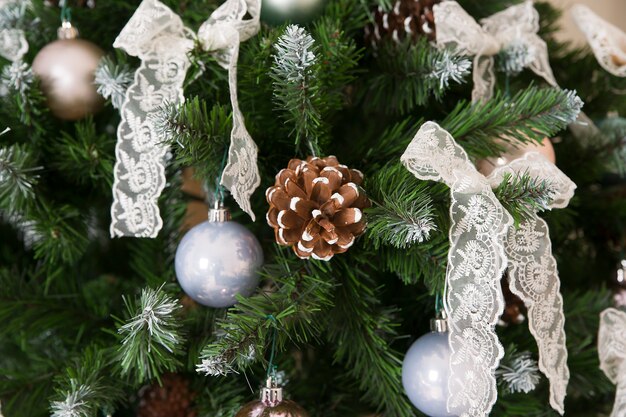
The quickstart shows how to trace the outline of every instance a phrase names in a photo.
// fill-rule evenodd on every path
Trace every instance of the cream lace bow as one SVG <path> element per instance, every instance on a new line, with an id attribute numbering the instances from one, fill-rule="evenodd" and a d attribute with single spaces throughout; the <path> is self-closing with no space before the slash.
<path id="1" fill-rule="evenodd" d="M 509 269 L 509 280 L 511 291 L 520 297 L 528 308 L 529 327 L 538 344 L 539 354 L 539 366 L 550 382 L 550 405 L 563 415 L 564 409 L 564 400 L 569 379 L 569 372 L 567 364 L 567 352 L 564 328 L 563 301 L 560 292 L 560 283 L 555 259 L 552 254 L 549 232 L 546 222 L 535 214 L 532 218 L 524 221 L 517 228 L 511 227 L 508 232 L 505 245 Z M 531 152 L 521 158 L 514 160 L 507 165 L 496 169 L 488 178 L 494 188 L 501 183 L 506 172 L 515 175 L 527 173 L 533 177 L 550 182 L 555 192 L 551 205 L 545 208 L 566 208 L 577 186 L 552 163 L 539 153 Z"/>
<path id="2" fill-rule="evenodd" d="M 165 159 L 167 148 L 156 129 L 157 111 L 166 103 L 180 103 L 184 100 L 183 83 L 190 62 L 187 54 L 193 48 L 195 36 L 182 22 L 179 16 L 158 0 L 143 0 L 113 45 L 141 58 L 141 65 L 135 74 L 134 82 L 128 89 L 121 111 L 122 120 L 118 128 L 118 137 L 114 175 L 111 236 L 155 237 L 162 226 L 157 200 L 165 185 Z M 197 39 L 205 50 L 215 53 L 219 63 L 229 71 L 230 98 L 233 110 L 233 126 L 228 160 L 221 181 L 229 190 L 242 209 L 255 219 L 248 199 L 261 182 L 256 162 L 257 148 L 247 131 L 238 105 L 236 85 L 236 67 L 240 42 L 249 38 L 259 31 L 260 4 L 258 0 L 226 0 L 200 28 Z M 252 19 L 243 20 L 247 12 Z"/>
<path id="3" fill-rule="evenodd" d="M 507 231 L 512 227 L 512 219 L 496 198 L 487 179 L 477 171 L 465 152 L 455 141 L 449 133 L 433 122 L 427 122 L 419 130 L 401 158 L 403 164 L 419 179 L 443 182 L 450 187 L 452 200 L 450 209 L 451 225 L 449 236 L 450 240 L 446 278 L 447 292 L 445 306 L 449 323 L 451 356 L 448 407 L 449 412 L 462 417 L 482 417 L 488 415 L 497 397 L 495 371 L 503 355 L 503 350 L 495 332 L 495 325 L 503 310 L 504 304 L 500 281 L 507 264 L 504 243 Z"/>
<path id="4" fill-rule="evenodd" d="M 626 312 L 613 308 L 608 308 L 601 313 L 598 340 L 598 347 L 600 367 L 606 375 L 617 387 L 614 406 L 611 417 L 622 417 L 626 416 Z"/>
<path id="5" fill-rule="evenodd" d="M 525 47 L 532 58 L 527 66 L 538 75 L 544 78 L 550 85 L 557 86 L 556 81 L 549 63 L 547 45 L 537 34 L 539 27 L 539 16 L 531 1 L 527 1 L 521 4 L 509 7 L 503 11 L 481 20 L 482 27 L 455 1 L 448 0 L 435 5 L 433 9 L 437 31 L 436 40 L 439 47 L 451 48 L 456 54 L 474 56 L 473 80 L 474 84 L 472 95 L 473 101 L 489 100 L 492 96 L 495 84 L 494 61 L 494 56 L 505 48 L 516 45 Z"/>
<path id="6" fill-rule="evenodd" d="M 11 27 L 0 27 L 0 56 L 1 56 L 10 61 L 15 62 L 21 60 L 28 51 L 29 46 L 22 29 Z M 26 0 L 0 0 L 0 9 L 15 7 L 21 8 L 22 14 L 28 3 Z"/>
<path id="7" fill-rule="evenodd" d="M 615 76 L 626 77 L 626 35 L 623 31 L 599 17 L 590 9 L 586 6 L 582 5 L 574 5 L 571 10 L 572 16 L 574 21 L 584 34 L 597 60 L 602 67 Z"/>

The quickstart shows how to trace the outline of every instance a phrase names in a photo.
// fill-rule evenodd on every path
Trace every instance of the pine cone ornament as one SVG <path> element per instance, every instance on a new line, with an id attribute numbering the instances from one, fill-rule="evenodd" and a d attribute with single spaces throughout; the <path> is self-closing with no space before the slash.
<path id="1" fill-rule="evenodd" d="M 524 311 L 525 313 L 525 306 L 522 300 L 516 295 L 511 292 L 508 281 L 507 281 L 506 277 L 501 280 L 501 285 L 505 303 L 505 307 L 499 324 L 503 326 L 507 326 L 511 324 L 519 324 L 525 321 Z"/>
<path id="2" fill-rule="evenodd" d="M 359 171 L 340 164 L 335 156 L 331 156 L 324 158 L 310 157 L 305 161 L 298 159 L 291 159 L 287 168 L 280 171 L 276 176 L 275 185 L 267 189 L 266 197 L 270 207 L 267 216 L 267 223 L 275 229 L 276 242 L 280 244 L 292 246 L 296 254 L 303 259 L 311 258 L 319 260 L 330 260 L 334 254 L 345 252 L 354 243 L 355 239 L 365 231 L 366 225 L 362 209 L 370 206 L 370 201 L 359 186 L 363 179 L 363 174 Z"/>
<path id="3" fill-rule="evenodd" d="M 411 38 L 414 40 L 421 36 L 425 36 L 432 41 L 436 38 L 435 22 L 433 10 L 433 6 L 442 0 L 397 0 L 392 9 L 388 12 L 384 11 L 380 5 L 374 12 L 374 22 L 365 27 L 365 35 L 366 41 L 376 48 L 380 42 L 387 39 L 391 39 L 396 42 L 400 42 L 407 38 Z"/>
<path id="4" fill-rule="evenodd" d="M 190 389 L 188 380 L 182 376 L 177 374 L 166 374 L 161 378 L 162 386 L 157 382 L 140 390 L 140 399 L 136 417 L 196 417 L 196 411 L 194 411 L 192 405 L 195 395 Z"/>

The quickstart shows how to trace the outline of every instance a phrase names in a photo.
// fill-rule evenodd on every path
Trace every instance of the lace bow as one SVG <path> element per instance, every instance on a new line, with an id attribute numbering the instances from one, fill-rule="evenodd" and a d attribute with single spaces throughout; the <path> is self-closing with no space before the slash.
<path id="1" fill-rule="evenodd" d="M 155 237 L 162 226 L 157 200 L 165 185 L 165 161 L 167 147 L 158 136 L 156 114 L 164 103 L 179 103 L 184 101 L 183 84 L 190 62 L 187 54 L 194 46 L 195 34 L 185 27 L 179 16 L 158 0 L 143 0 L 136 11 L 115 41 L 114 47 L 123 49 L 129 54 L 141 58 L 141 65 L 135 74 L 134 81 L 127 91 L 125 100 L 121 110 L 121 122 L 119 126 L 114 175 L 111 236 Z M 229 70 L 230 95 L 233 109 L 233 124 L 228 162 L 221 181 L 230 191 L 240 206 L 254 219 L 250 206 L 249 197 L 261 181 L 256 163 L 257 148 L 247 131 L 237 102 L 236 81 L 236 66 L 240 41 L 246 40 L 257 32 L 259 27 L 259 0 L 226 0 L 199 29 L 198 39 L 203 48 L 215 54 L 220 64 Z M 250 13 L 251 20 L 242 20 L 246 13 Z"/>
<path id="2" fill-rule="evenodd" d="M 473 69 L 473 79 L 474 85 L 472 93 L 473 101 L 489 100 L 492 96 L 495 84 L 494 61 L 494 56 L 505 48 L 513 46 L 525 48 L 530 57 L 524 65 L 546 80 L 550 85 L 557 86 L 556 81 L 549 63 L 547 45 L 537 34 L 539 27 L 539 16 L 531 1 L 527 1 L 521 4 L 512 6 L 487 18 L 481 20 L 482 26 L 477 23 L 457 2 L 450 0 L 434 5 L 433 9 L 437 31 L 436 39 L 438 47 L 451 48 L 456 54 L 474 56 Z"/>
<path id="3" fill-rule="evenodd" d="M 572 16 L 574 21 L 584 34 L 599 64 L 610 73 L 619 77 L 626 77 L 626 35 L 623 31 L 601 18 L 585 5 L 574 5 L 571 10 Z"/>
<path id="4" fill-rule="evenodd" d="M 28 51 L 29 46 L 23 30 L 18 28 L 1 26 L 0 29 L 0 56 L 1 56 L 10 61 L 15 62 L 21 60 Z M 22 0 L 4 0 L 0 2 L 0 9 L 11 8 L 19 8 L 19 14 L 23 15 L 28 2 Z"/>
<path id="5" fill-rule="evenodd" d="M 477 171 L 465 152 L 455 141 L 451 135 L 434 122 L 427 122 L 421 127 L 401 158 L 403 164 L 419 179 L 443 182 L 450 187 L 452 200 L 450 209 L 451 225 L 449 236 L 450 240 L 446 278 L 447 293 L 445 307 L 449 320 L 451 354 L 448 407 L 449 412 L 462 417 L 482 417 L 488 415 L 497 397 L 495 371 L 503 355 L 503 350 L 495 332 L 495 325 L 503 310 L 504 301 L 500 286 L 500 280 L 507 263 L 504 245 L 506 233 L 512 224 L 512 219 L 496 198 L 487 179 Z"/>
<path id="6" fill-rule="evenodd" d="M 567 351 L 565 338 L 563 305 L 556 262 L 552 254 L 549 232 L 546 222 L 535 214 L 531 218 L 522 222 L 518 228 L 510 227 L 505 243 L 505 248 L 508 258 L 510 290 L 520 297 L 528 308 L 529 328 L 537 342 L 539 350 L 539 368 L 550 381 L 550 405 L 563 415 L 564 409 L 564 400 L 569 379 L 569 370 L 567 364 Z M 527 174 L 551 183 L 555 193 L 551 204 L 548 208 L 566 208 L 577 186 L 552 163 L 539 153 L 532 152 L 497 169 L 488 178 L 494 188 L 501 183 L 505 174 Z"/>
<path id="7" fill-rule="evenodd" d="M 617 387 L 614 406 L 611 417 L 622 417 L 626 415 L 626 312 L 613 308 L 609 308 L 600 313 L 600 322 L 598 338 L 598 347 L 600 367 L 606 375 Z"/>

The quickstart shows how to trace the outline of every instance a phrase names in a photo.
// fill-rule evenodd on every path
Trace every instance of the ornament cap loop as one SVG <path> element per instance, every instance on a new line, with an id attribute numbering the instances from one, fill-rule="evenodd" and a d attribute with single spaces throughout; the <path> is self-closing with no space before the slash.
<path id="1" fill-rule="evenodd" d="M 442 310 L 438 313 L 436 318 L 430 320 L 430 324 L 431 332 L 442 333 L 448 332 L 447 314 L 446 314 L 445 310 Z"/>
<path id="2" fill-rule="evenodd" d="M 261 393 L 261 397 L 260 399 L 263 404 L 268 407 L 275 407 L 283 401 L 283 390 L 280 386 L 279 388 L 276 383 L 271 376 L 267 378 L 266 387 L 262 388 Z"/>
<path id="3" fill-rule="evenodd" d="M 440 333 L 444 333 L 448 331 L 448 327 L 447 320 L 444 318 L 437 318 L 435 319 L 431 319 L 430 322 L 430 327 L 432 332 Z"/>
<path id="4" fill-rule="evenodd" d="M 57 35 L 58 39 L 62 40 L 75 39 L 79 37 L 79 33 L 78 29 L 74 26 L 72 24 L 69 20 L 63 20 L 61 26 L 57 30 Z"/>
<path id="5" fill-rule="evenodd" d="M 208 220 L 210 222 L 226 222 L 231 220 L 231 215 L 229 210 L 223 206 L 221 202 L 216 201 L 214 207 L 214 208 L 209 209 Z"/>

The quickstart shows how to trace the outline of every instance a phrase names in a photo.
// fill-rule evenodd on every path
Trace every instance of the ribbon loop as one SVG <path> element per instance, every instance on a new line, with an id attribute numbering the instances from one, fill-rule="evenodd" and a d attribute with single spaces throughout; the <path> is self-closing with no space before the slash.
<path id="1" fill-rule="evenodd" d="M 3 25 L 0 29 L 0 56 L 1 56 L 10 61 L 15 62 L 20 61 L 27 52 L 28 52 L 29 46 L 23 30 L 17 27 L 9 27 Z M 0 3 L 0 9 L 16 8 L 17 15 L 22 18 L 29 3 L 24 0 L 2 0 Z"/>
<path id="2" fill-rule="evenodd" d="M 600 313 L 600 322 L 598 338 L 598 349 L 600 364 L 600 368 L 613 383 L 617 385 L 617 390 L 613 409 L 611 417 L 623 417 L 626 413 L 626 312 L 613 308 L 609 308 Z"/>
<path id="3" fill-rule="evenodd" d="M 564 401 L 570 374 L 567 364 L 567 352 L 564 327 L 563 299 L 560 293 L 560 282 L 555 259 L 552 254 L 548 224 L 534 213 L 532 217 L 522 222 L 517 229 L 513 227 L 509 230 L 505 244 L 509 267 L 509 280 L 511 291 L 522 299 L 528 310 L 529 328 L 537 342 L 539 353 L 539 368 L 550 381 L 550 402 L 552 407 L 563 415 Z M 542 155 L 536 152 L 531 152 L 494 171 L 488 178 L 494 188 L 501 183 L 506 173 L 517 175 L 525 173 L 538 179 L 550 182 L 554 190 L 553 201 L 545 208 L 566 207 L 573 195 L 576 185 L 552 163 Z"/>
<path id="4" fill-rule="evenodd" d="M 455 1 L 447 0 L 433 6 L 437 34 L 437 45 L 441 48 L 450 48 L 458 55 L 474 56 L 474 72 L 473 76 L 474 86 L 472 97 L 474 102 L 490 99 L 493 95 L 493 90 L 495 86 L 494 58 L 502 49 L 514 44 L 521 45 L 527 49 L 531 59 L 525 65 L 538 75 L 542 77 L 551 85 L 556 86 L 556 81 L 549 65 L 547 45 L 537 34 L 539 27 L 539 17 L 530 0 L 521 4 L 512 6 L 487 18 L 481 20 L 482 27 Z"/>
<path id="5" fill-rule="evenodd" d="M 601 18 L 586 6 L 578 4 L 572 7 L 571 12 L 574 21 L 584 34 L 598 62 L 605 70 L 614 75 L 620 77 L 626 77 L 626 34 L 620 29 Z"/>
<path id="6" fill-rule="evenodd" d="M 142 62 L 128 91 L 121 112 L 122 120 L 118 128 L 118 138 L 114 175 L 111 236 L 155 237 L 162 226 L 157 200 L 165 185 L 165 157 L 168 149 L 157 133 L 155 114 L 164 103 L 176 104 L 184 102 L 183 84 L 190 62 L 187 54 L 193 49 L 195 36 L 183 23 L 179 16 L 158 0 L 143 0 L 116 40 L 114 46 L 140 58 Z M 259 31 L 259 0 L 226 0 L 202 26 L 199 37 L 200 44 L 215 55 L 219 63 L 229 71 L 230 96 L 234 114 L 228 163 L 222 177 L 222 183 L 228 188 L 239 205 L 254 219 L 249 200 L 251 194 L 261 182 L 256 163 L 257 149 L 243 123 L 243 117 L 238 106 L 236 88 L 236 69 L 240 39 L 247 39 Z M 242 21 L 247 12 L 253 19 Z"/>
<path id="7" fill-rule="evenodd" d="M 477 417 L 487 416 L 496 400 L 497 394 L 495 371 L 504 352 L 495 332 L 495 325 L 503 310 L 504 302 L 499 282 L 506 266 L 506 257 L 503 246 L 506 232 L 512 224 L 512 219 L 494 195 L 489 183 L 475 168 L 462 148 L 457 144 L 449 133 L 433 122 L 427 122 L 421 127 L 401 158 L 402 163 L 419 179 L 445 182 L 451 189 L 452 202 L 450 212 L 452 223 L 450 230 L 450 247 L 446 277 L 447 293 L 445 307 L 449 320 L 451 356 L 449 387 L 448 410 L 455 415 Z"/>

